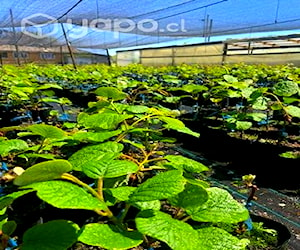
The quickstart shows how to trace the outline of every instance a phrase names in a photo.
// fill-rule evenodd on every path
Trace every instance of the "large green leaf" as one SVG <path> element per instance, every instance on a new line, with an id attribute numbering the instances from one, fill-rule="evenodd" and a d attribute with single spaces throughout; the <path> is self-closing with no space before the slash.
<path id="1" fill-rule="evenodd" d="M 21 175 L 16 177 L 14 181 L 14 185 L 22 186 L 37 182 L 45 181 L 60 178 L 62 174 L 68 172 L 72 170 L 72 166 L 68 161 L 64 160 L 51 160 L 53 161 L 48 161 L 39 163 L 32 166 L 25 170 Z"/>
<path id="2" fill-rule="evenodd" d="M 34 134 L 39 135 L 45 138 L 51 138 L 60 139 L 66 136 L 66 132 L 57 127 L 49 125 L 43 124 L 35 124 L 30 126 L 26 129 L 30 130 Z"/>
<path id="3" fill-rule="evenodd" d="M 138 230 L 142 233 L 149 236 L 157 239 L 166 243 L 174 250 L 191 250 L 202 249 L 197 247 L 199 243 L 198 238 L 198 232 L 195 230 L 188 224 L 178 220 L 174 219 L 169 215 L 160 211 L 144 210 L 139 213 L 136 218 L 136 225 Z"/>
<path id="4" fill-rule="evenodd" d="M 285 109 L 287 113 L 293 117 L 297 117 L 300 118 L 300 108 L 292 105 L 290 105 L 285 108 Z"/>
<path id="5" fill-rule="evenodd" d="M 136 190 L 136 187 L 125 186 L 121 186 L 121 187 L 107 189 L 106 191 L 112 194 L 112 196 L 121 201 L 126 201 L 128 200 L 130 195 Z"/>
<path id="6" fill-rule="evenodd" d="M 125 99 L 127 96 L 127 94 L 114 87 L 98 87 L 94 92 L 96 95 L 108 98 L 113 100 L 116 101 Z"/>
<path id="7" fill-rule="evenodd" d="M 257 122 L 259 122 L 267 118 L 267 114 L 263 113 L 248 113 L 247 116 L 251 118 L 253 120 Z"/>
<path id="8" fill-rule="evenodd" d="M 77 121 L 78 119 L 78 124 L 83 126 L 87 128 L 98 129 L 96 128 L 111 130 L 116 129 L 120 122 L 133 117 L 132 115 L 113 113 L 101 113 L 90 115 L 84 114 L 79 115 Z"/>
<path id="9" fill-rule="evenodd" d="M 198 249 L 205 250 L 241 250 L 245 249 L 246 245 L 248 244 L 248 240 L 244 239 L 241 240 L 222 229 L 214 227 L 208 227 L 206 228 L 199 229 L 197 230 L 198 234 L 198 243 L 199 241 Z"/>
<path id="10" fill-rule="evenodd" d="M 195 209 L 188 210 L 187 212 L 191 215 L 192 219 L 196 221 L 211 222 L 238 223 L 237 222 L 245 221 L 249 217 L 249 213 L 247 209 L 241 204 L 232 197 L 228 191 L 215 187 L 205 189 L 208 191 L 209 199 L 203 204 L 199 206 Z"/>
<path id="11" fill-rule="evenodd" d="M 0 197 L 0 210 L 1 210 L 6 207 L 7 207 L 12 204 L 14 200 L 28 193 L 33 192 L 33 190 L 27 189 L 29 190 L 25 190 L 14 192 L 10 194 Z"/>
<path id="12" fill-rule="evenodd" d="M 227 82 L 232 83 L 237 83 L 238 81 L 239 80 L 235 77 L 231 75 L 224 75 L 223 77 Z"/>
<path id="13" fill-rule="evenodd" d="M 182 175 L 182 172 L 178 170 L 172 170 L 160 174 L 151 178 L 147 180 L 138 187 L 130 196 L 130 202 L 132 202 L 158 200 L 172 197 L 184 190 L 184 188 L 186 181 Z"/>
<path id="14" fill-rule="evenodd" d="M 170 162 L 166 163 L 165 164 L 165 165 L 169 165 L 177 169 L 179 169 L 187 171 L 193 173 L 198 173 L 209 170 L 208 167 L 207 167 L 201 163 L 183 156 L 179 155 L 168 155 L 164 157 Z"/>
<path id="15" fill-rule="evenodd" d="M 172 205 L 182 208 L 183 208 L 189 212 L 189 214 L 193 214 L 202 205 L 208 200 L 208 194 L 206 190 L 202 187 L 198 185 L 193 185 L 189 183 L 188 182 L 185 186 L 185 187 L 184 191 L 183 191 L 177 195 L 169 199 Z"/>
<path id="16" fill-rule="evenodd" d="M 51 83 L 44 83 L 38 87 L 36 88 L 40 90 L 45 89 L 55 88 L 58 89 L 63 89 L 62 87 L 57 84 Z"/>
<path id="17" fill-rule="evenodd" d="M 194 93 L 194 94 L 208 90 L 208 88 L 207 87 L 203 85 L 191 84 L 186 84 L 184 85 L 183 85 L 181 89 L 184 91 L 188 92 L 189 93 Z"/>
<path id="18" fill-rule="evenodd" d="M 159 117 L 159 119 L 165 123 L 163 126 L 168 129 L 170 129 L 175 130 L 179 132 L 188 134 L 199 138 L 200 134 L 191 130 L 192 129 L 187 128 L 183 122 L 177 119 L 169 117 Z"/>
<path id="19" fill-rule="evenodd" d="M 94 246 L 98 246 L 106 249 L 123 250 L 130 249 L 139 245 L 143 242 L 143 236 L 140 232 L 136 231 L 125 231 L 113 225 L 101 224 L 96 223 L 92 223 L 84 226 L 78 240 L 86 244 Z"/>
<path id="20" fill-rule="evenodd" d="M 161 208 L 161 202 L 158 200 L 153 200 L 153 201 L 137 202 L 131 203 L 131 205 L 139 209 L 140 210 L 147 210 L 152 209 L 150 210 L 155 210 L 159 211 Z"/>
<path id="21" fill-rule="evenodd" d="M 253 103 L 252 106 L 253 109 L 264 110 L 266 110 L 268 108 L 268 104 L 270 100 L 270 98 L 265 97 L 261 96 L 257 98 L 256 98 Z"/>
<path id="22" fill-rule="evenodd" d="M 31 184 L 24 187 L 31 188 L 37 191 L 37 196 L 41 199 L 55 207 L 63 209 L 77 209 L 94 210 L 99 209 L 104 211 L 107 207 L 105 203 L 94 197 L 84 189 L 74 184 L 65 181 L 55 180 L 53 181 L 39 182 Z"/>
<path id="23" fill-rule="evenodd" d="M 7 156 L 10 152 L 15 151 L 21 151 L 27 149 L 28 147 L 27 143 L 25 141 L 18 139 L 13 139 L 9 140 L 6 140 L 0 141 L 0 154 L 2 157 Z"/>
<path id="24" fill-rule="evenodd" d="M 252 122 L 244 121 L 237 121 L 235 124 L 237 130 L 246 130 L 252 127 Z"/>
<path id="25" fill-rule="evenodd" d="M 68 159 L 73 166 L 73 169 L 81 172 L 84 166 L 94 162 L 95 161 L 108 161 L 118 157 L 123 149 L 123 145 L 119 143 L 115 142 L 107 142 L 99 144 L 85 147 L 79 150 L 70 156 L 70 158 Z"/>
<path id="26" fill-rule="evenodd" d="M 82 167 L 82 171 L 89 177 L 95 179 L 102 178 L 100 177 L 108 178 L 112 178 L 121 176 L 137 172 L 138 170 L 138 166 L 134 163 L 130 161 L 124 160 L 96 160 L 94 161 L 87 163 L 89 164 L 84 164 Z"/>
<path id="27" fill-rule="evenodd" d="M 17 227 L 17 225 L 15 221 L 9 221 L 5 222 L 2 226 L 2 233 L 10 236 L 15 231 Z"/>
<path id="28" fill-rule="evenodd" d="M 77 240 L 79 232 L 79 226 L 71 221 L 61 220 L 54 220 L 33 227 L 26 231 L 23 237 L 22 250 L 38 250 L 36 249 L 43 250 L 65 250 L 72 246 Z"/>
<path id="29" fill-rule="evenodd" d="M 108 139 L 115 136 L 120 134 L 123 131 L 119 130 L 114 130 L 116 131 L 111 131 L 93 132 L 86 132 L 80 131 L 72 135 L 72 138 L 75 140 L 87 142 L 103 142 Z"/>
<path id="30" fill-rule="evenodd" d="M 286 96 L 291 96 L 299 92 L 299 87 L 297 83 L 290 81 L 282 81 L 277 83 L 276 83 L 273 88 L 273 90 L 276 95 L 283 96 L 288 97 Z"/>
<path id="31" fill-rule="evenodd" d="M 128 105 L 126 108 L 126 110 L 132 113 L 134 113 L 139 114 L 148 112 L 149 108 L 149 107 L 141 105 Z"/>

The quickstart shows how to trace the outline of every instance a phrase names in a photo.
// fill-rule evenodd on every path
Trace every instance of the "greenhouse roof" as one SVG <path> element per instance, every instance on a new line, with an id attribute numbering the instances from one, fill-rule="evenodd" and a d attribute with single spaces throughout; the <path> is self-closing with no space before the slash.
<path id="1" fill-rule="evenodd" d="M 148 0 L 129 0 L 125 1 L 115 0 L 106 1 L 94 0 L 22 0 L 2 0 L 0 12 L 0 44 L 16 44 L 20 45 L 48 47 L 66 45 L 63 28 L 72 46 L 84 48 L 117 48 L 149 44 L 170 41 L 177 39 L 191 37 L 207 37 L 234 34 L 275 31 L 294 30 L 300 28 L 300 7 L 299 0 L 266 0 L 262 1 L 252 0 L 171 0 L 158 1 Z"/>

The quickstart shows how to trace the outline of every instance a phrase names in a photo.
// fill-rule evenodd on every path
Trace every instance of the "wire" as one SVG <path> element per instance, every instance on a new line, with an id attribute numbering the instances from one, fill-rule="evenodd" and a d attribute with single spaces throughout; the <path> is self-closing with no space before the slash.
<path id="1" fill-rule="evenodd" d="M 80 0 L 75 4 L 63 14 L 59 17 L 55 19 L 57 20 L 57 21 L 61 19 L 61 18 L 65 16 L 70 12 L 82 2 L 84 0 Z"/>
<path id="2" fill-rule="evenodd" d="M 134 16 L 128 18 L 135 18 L 147 15 L 156 13 L 162 11 L 171 9 L 177 7 L 182 6 L 188 4 L 192 3 L 190 2 L 199 1 L 197 0 L 190 0 L 190 1 L 178 4 L 171 6 L 170 6 L 156 10 L 149 12 L 148 12 Z"/>
<path id="3" fill-rule="evenodd" d="M 280 0 L 277 0 L 277 4 L 276 9 L 275 18 L 274 22 L 277 23 L 278 19 L 279 10 L 280 4 Z"/>
<path id="4" fill-rule="evenodd" d="M 225 2 L 229 1 L 227 0 L 222 0 L 217 2 L 216 2 L 202 6 L 195 8 L 191 10 L 184 11 L 174 14 L 170 15 L 160 18 L 156 19 L 156 21 L 162 20 L 170 17 L 177 16 L 183 14 L 184 14 L 195 11 L 196 10 L 197 10 L 209 7 Z"/>

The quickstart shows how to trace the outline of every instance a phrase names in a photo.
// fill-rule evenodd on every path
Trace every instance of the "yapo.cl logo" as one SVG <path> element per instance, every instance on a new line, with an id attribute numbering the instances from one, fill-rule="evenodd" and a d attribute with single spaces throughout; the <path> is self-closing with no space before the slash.
<path id="1" fill-rule="evenodd" d="M 38 14 L 34 14 L 22 19 L 21 22 L 21 31 L 25 34 L 31 37 L 33 37 L 39 39 L 45 38 L 53 35 L 57 33 L 59 30 L 57 25 L 51 25 L 51 26 L 48 24 L 53 24 L 57 23 L 57 19 L 49 15 L 41 13 L 36 13 Z"/>

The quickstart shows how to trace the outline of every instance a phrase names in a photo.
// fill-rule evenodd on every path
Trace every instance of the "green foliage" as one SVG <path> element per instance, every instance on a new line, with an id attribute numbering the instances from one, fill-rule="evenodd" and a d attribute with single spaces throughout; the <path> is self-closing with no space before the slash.
<path id="1" fill-rule="evenodd" d="M 92 223 L 94 224 L 88 224 L 84 226 L 78 240 L 84 243 L 89 245 L 98 246 L 102 247 L 106 249 L 114 249 L 123 250 L 129 249 L 135 247 L 139 245 L 143 242 L 143 236 L 140 232 L 136 231 L 126 231 L 121 229 L 116 226 L 112 225 L 102 224 Z"/>
<path id="2" fill-rule="evenodd" d="M 8 155 L 13 152 L 20 151 L 24 150 L 28 148 L 28 144 L 24 141 L 19 139 L 12 139 L 10 140 L 1 140 L 0 143 L 0 155 L 3 157 Z"/>
<path id="3" fill-rule="evenodd" d="M 71 165 L 68 161 L 64 160 L 51 160 L 53 161 L 48 161 L 39 163 L 30 167 L 30 168 L 26 169 L 25 172 L 21 175 L 15 178 L 14 183 L 15 185 L 22 186 L 28 185 L 32 183 L 39 182 L 56 179 L 61 178 L 61 175 L 72 170 L 72 166 Z"/>
<path id="4" fill-rule="evenodd" d="M 83 209 L 87 210 L 106 209 L 106 206 L 104 202 L 94 197 L 84 189 L 74 184 L 65 181 L 57 180 L 58 181 L 53 181 L 37 182 L 24 187 L 25 188 L 30 188 L 37 191 L 37 196 L 41 199 L 45 201 L 55 207 L 63 209 Z"/>
<path id="5" fill-rule="evenodd" d="M 5 212 L 18 198 L 32 192 L 42 201 L 60 209 L 73 209 L 94 211 L 95 215 L 88 219 L 88 223 L 80 226 L 66 220 L 54 220 L 28 229 L 21 239 L 21 249 L 67 249 L 77 242 L 109 249 L 127 249 L 140 246 L 150 247 L 147 237 L 164 242 L 173 249 L 208 249 L 245 249 L 248 241 L 233 236 L 233 232 L 227 232 L 218 224 L 223 223 L 237 226 L 249 217 L 248 211 L 225 190 L 213 187 L 202 178 L 209 169 L 204 164 L 173 153 L 173 148 L 176 138 L 165 137 L 165 131 L 170 130 L 196 137 L 201 135 L 186 126 L 184 119 L 201 121 L 203 126 L 213 121 L 226 131 L 239 130 L 243 132 L 256 128 L 259 123 L 268 125 L 270 121 L 283 127 L 297 125 L 299 114 L 299 74 L 293 67 L 240 65 L 213 66 L 186 65 L 158 68 L 135 65 L 124 67 L 99 65 L 81 66 L 76 72 L 67 66 L 51 66 L 39 67 L 31 65 L 18 68 L 18 74 L 13 66 L 3 66 L 4 72 L 0 80 L 0 86 L 4 97 L 0 101 L 1 106 L 10 103 L 20 106 L 20 114 L 28 110 L 41 112 L 44 103 L 54 103 L 62 108 L 72 104 L 67 98 L 57 98 L 54 92 L 58 89 L 65 89 L 81 94 L 96 94 L 98 100 L 90 103 L 77 116 L 77 120 L 65 122 L 53 119 L 59 117 L 58 109 L 44 124 L 33 124 L 32 117 L 21 126 L 1 128 L 0 132 L 7 136 L 0 139 L 0 154 L 4 161 L 8 160 L 10 168 L 21 165 L 25 171 L 8 184 L 7 193 L 0 198 L 0 207 L 3 211 L 2 231 L 13 236 L 15 224 L 7 218 Z M 282 156 L 292 158 L 292 153 L 286 152 Z M 87 90 L 90 84 L 93 90 Z"/>
<path id="6" fill-rule="evenodd" d="M 74 223 L 69 221 L 63 220 L 54 220 L 43 224 L 37 225 L 31 228 L 24 234 L 23 239 L 23 243 L 21 248 L 25 250 L 34 250 L 38 249 L 45 250 L 54 250 L 52 249 L 61 250 L 65 250 L 72 246 L 77 240 L 79 232 L 79 227 Z"/>

